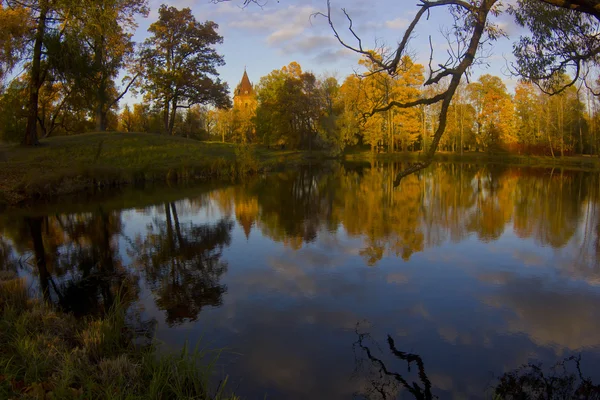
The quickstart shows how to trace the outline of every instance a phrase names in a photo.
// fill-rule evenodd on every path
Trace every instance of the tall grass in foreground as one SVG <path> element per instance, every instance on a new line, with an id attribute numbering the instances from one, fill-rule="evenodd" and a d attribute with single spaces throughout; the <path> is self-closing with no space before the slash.
<path id="1" fill-rule="evenodd" d="M 136 346 L 132 343 L 136 335 L 128 326 L 124 307 L 117 301 L 104 318 L 79 320 L 29 296 L 24 281 L 0 272 L 0 399 L 231 399 L 236 398 L 225 394 L 225 382 L 211 392 L 209 382 L 213 363 L 205 364 L 206 359 L 217 360 L 199 349 L 191 351 L 186 347 L 179 354 L 157 355 L 155 345 Z"/>

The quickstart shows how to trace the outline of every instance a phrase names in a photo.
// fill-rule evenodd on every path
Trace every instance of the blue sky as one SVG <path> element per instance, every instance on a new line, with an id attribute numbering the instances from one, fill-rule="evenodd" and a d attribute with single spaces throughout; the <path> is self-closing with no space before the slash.
<path id="1" fill-rule="evenodd" d="M 230 91 L 238 84 L 245 66 L 252 82 L 257 83 L 260 77 L 293 61 L 298 61 L 305 71 L 312 71 L 317 75 L 332 74 L 340 80 L 357 68 L 358 56 L 342 47 L 336 40 L 325 18 L 310 18 L 313 13 L 326 10 L 326 0 L 266 0 L 262 7 L 252 4 L 245 8 L 241 7 L 243 0 L 234 0 L 216 5 L 207 0 L 150 0 L 151 11 L 148 18 L 141 18 L 134 39 L 140 43 L 146 38 L 148 26 L 157 19 L 159 5 L 168 4 L 179 8 L 190 7 L 198 21 L 212 20 L 219 24 L 219 32 L 224 38 L 224 43 L 218 47 L 218 51 L 225 56 L 226 65 L 220 69 L 221 78 L 229 83 Z M 376 44 L 392 47 L 400 40 L 408 24 L 417 10 L 416 0 L 375 0 L 371 2 L 356 0 L 332 0 L 335 22 L 340 32 L 349 40 L 346 21 L 339 9 L 345 7 L 353 19 L 356 30 L 364 41 L 364 47 L 369 48 Z M 439 32 L 452 23 L 452 19 L 444 8 L 432 13 L 430 21 L 421 21 L 420 28 L 411 43 L 412 55 L 420 62 L 425 63 L 429 57 L 428 38 L 431 34 L 438 63 L 446 59 L 445 40 Z M 510 90 L 514 85 L 515 80 L 507 75 L 507 60 L 511 60 L 511 41 L 502 39 L 494 43 L 484 65 L 476 67 L 473 72 L 474 78 L 483 73 L 489 73 L 502 76 Z M 497 21 L 513 39 L 518 35 L 518 29 L 507 15 Z M 126 102 L 140 101 L 129 97 Z"/>

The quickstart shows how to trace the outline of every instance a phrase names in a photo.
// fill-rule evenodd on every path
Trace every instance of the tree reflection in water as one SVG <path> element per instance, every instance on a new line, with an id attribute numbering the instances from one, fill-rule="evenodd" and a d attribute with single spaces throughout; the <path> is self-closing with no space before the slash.
<path id="1" fill-rule="evenodd" d="M 365 381 L 369 383 L 371 387 L 365 388 L 365 392 L 359 395 L 368 399 L 395 399 L 399 397 L 402 390 L 408 391 L 415 399 L 424 400 L 428 400 L 438 398 L 432 394 L 432 385 L 425 371 L 424 363 L 422 359 L 419 355 L 405 352 L 398 350 L 393 339 L 389 334 L 387 337 L 387 343 L 389 351 L 398 359 L 407 363 L 407 373 L 412 374 L 411 367 L 416 365 L 419 383 L 414 381 L 410 382 L 411 378 L 406 378 L 401 374 L 393 371 L 388 368 L 382 359 L 375 356 L 367 342 L 369 340 L 373 341 L 368 333 L 359 333 L 357 329 L 358 340 L 353 345 L 357 367 L 355 372 L 359 375 L 364 374 Z M 377 343 L 373 342 L 374 347 L 380 349 Z"/>
<path id="2" fill-rule="evenodd" d="M 387 346 L 389 351 L 394 358 L 407 363 L 407 370 L 404 374 L 393 371 L 386 364 L 383 359 L 376 356 L 372 348 L 381 349 L 377 343 L 366 333 L 361 333 L 357 332 L 358 339 L 353 345 L 356 363 L 355 373 L 363 378 L 365 383 L 364 393 L 356 394 L 360 397 L 368 399 L 394 399 L 410 397 L 419 400 L 428 400 L 440 398 L 433 393 L 435 389 L 426 373 L 424 361 L 418 354 L 407 353 L 397 349 L 395 342 L 391 336 L 387 335 Z M 581 372 L 581 356 L 571 356 L 560 361 L 546 371 L 540 363 L 530 363 L 508 372 L 497 379 L 489 397 L 496 399 L 518 399 L 553 400 L 576 399 L 600 399 L 600 385 L 596 385 Z M 416 374 L 418 382 L 406 376 Z M 416 371 L 410 370 L 416 366 Z M 373 344 L 368 344 L 369 339 Z"/>
<path id="3" fill-rule="evenodd" d="M 229 218 L 223 218 L 215 224 L 198 224 L 191 222 L 181 225 L 175 203 L 164 203 L 165 220 L 156 219 L 148 228 L 148 232 L 143 239 L 138 237 L 132 245 L 131 255 L 136 258 L 136 263 L 143 272 L 146 279 L 156 296 L 156 303 L 159 308 L 166 311 L 166 321 L 170 326 L 187 321 L 195 321 L 204 306 L 218 306 L 222 304 L 222 297 L 226 290 L 226 286 L 219 283 L 221 276 L 227 271 L 227 264 L 221 260 L 222 250 L 229 245 L 234 224 Z"/>
<path id="4" fill-rule="evenodd" d="M 19 264 L 22 268 L 31 268 L 33 275 L 38 277 L 39 291 L 46 301 L 54 303 L 77 316 L 94 315 L 101 315 L 110 308 L 118 295 L 122 302 L 130 303 L 137 300 L 139 290 L 137 277 L 131 274 L 121 264 L 116 241 L 122 230 L 120 212 L 107 212 L 101 208 L 91 213 L 62 216 L 30 216 L 8 219 L 3 227 L 18 253 L 24 255 L 17 264 L 14 259 L 9 265 Z"/>

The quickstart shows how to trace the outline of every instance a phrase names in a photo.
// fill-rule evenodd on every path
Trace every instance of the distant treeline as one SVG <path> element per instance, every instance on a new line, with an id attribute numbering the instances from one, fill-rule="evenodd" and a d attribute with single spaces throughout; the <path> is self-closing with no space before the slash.
<path id="1" fill-rule="evenodd" d="M 215 48 L 223 39 L 217 32 L 218 26 L 212 21 L 198 23 L 189 8 L 160 7 L 157 20 L 148 28 L 149 38 L 139 45 L 132 41 L 136 18 L 149 12 L 147 0 L 114 0 L 101 9 L 91 3 L 20 1 L 1 0 L 0 18 L 8 34 L 0 40 L 0 83 L 0 121 L 0 140 L 35 144 L 38 137 L 76 134 L 91 131 L 119 130 L 129 132 L 150 132 L 237 143 L 255 143 L 277 148 L 324 149 L 337 154 L 350 145 L 365 145 L 378 152 L 421 151 L 429 149 L 439 121 L 440 103 L 409 108 L 385 107 L 394 102 L 404 104 L 444 92 L 449 82 L 443 79 L 439 83 L 425 86 L 424 67 L 405 55 L 394 74 L 378 73 L 377 58 L 362 57 L 357 68 L 360 72 L 339 80 L 333 76 L 320 76 L 304 71 L 296 61 L 263 77 L 254 88 L 256 101 L 239 103 L 232 108 L 227 85 L 219 79 L 218 69 L 225 61 Z M 571 85 L 568 75 L 559 76 L 555 83 L 566 90 L 551 97 L 532 83 L 520 81 L 511 95 L 501 78 L 484 74 L 477 81 L 461 84 L 453 98 L 439 149 L 458 152 L 467 151 L 502 152 L 559 156 L 574 154 L 599 155 L 599 101 L 589 88 Z M 136 91 L 143 100 L 140 104 L 118 106 L 130 89 Z M 21 66 L 24 71 L 9 82 L 5 79 Z M 126 75 L 119 86 L 116 78 Z"/>
<path id="2" fill-rule="evenodd" d="M 250 111 L 244 108 L 219 109 L 203 106 L 191 107 L 185 114 L 178 116 L 173 133 L 205 140 L 216 140 L 239 143 L 256 143 L 274 147 L 298 148 L 302 149 L 317 148 L 342 151 L 346 146 L 360 144 L 369 146 L 375 151 L 421 151 L 427 149 L 437 128 L 440 104 L 406 109 L 395 109 L 370 115 L 373 110 L 394 100 L 404 102 L 419 98 L 425 91 L 443 90 L 444 84 L 423 89 L 423 66 L 414 63 L 407 57 L 400 72 L 394 77 L 384 74 L 363 76 L 349 75 L 342 83 L 332 76 L 316 77 L 312 72 L 303 72 L 299 64 L 294 62 L 261 78 L 256 88 L 257 97 L 256 108 Z M 547 95 L 532 83 L 518 82 L 514 94 L 509 93 L 505 84 L 499 77 L 484 74 L 477 81 L 460 85 L 450 108 L 446 131 L 440 143 L 440 150 L 459 152 L 466 151 L 500 152 L 507 151 L 522 154 L 561 156 L 577 154 L 598 155 L 600 142 L 599 130 L 600 102 L 589 90 L 573 86 L 554 96 Z M 126 106 L 115 123 L 119 129 L 126 131 L 161 132 L 161 110 L 142 104 L 135 104 L 132 109 Z M 363 62 L 368 72 L 373 66 Z"/>

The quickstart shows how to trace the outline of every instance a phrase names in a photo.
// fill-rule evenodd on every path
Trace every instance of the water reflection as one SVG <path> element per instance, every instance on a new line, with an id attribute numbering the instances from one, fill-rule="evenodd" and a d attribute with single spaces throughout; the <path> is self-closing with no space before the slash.
<path id="1" fill-rule="evenodd" d="M 550 365 L 572 354 L 582 354 L 583 369 L 600 375 L 600 308 L 599 239 L 600 235 L 599 175 L 585 172 L 455 164 L 442 164 L 403 179 L 399 187 L 392 186 L 396 171 L 406 166 L 375 163 L 303 167 L 176 201 L 160 199 L 127 211 L 97 207 L 78 214 L 0 216 L 0 269 L 12 268 L 27 276 L 48 299 L 79 315 L 102 313 L 121 289 L 159 323 L 157 337 L 175 347 L 202 337 L 212 346 L 230 348 L 236 355 L 223 357 L 223 368 L 245 398 L 349 398 L 369 385 L 369 374 L 351 380 L 355 358 L 351 350 L 357 321 L 370 320 L 372 339 L 382 343 L 390 332 L 400 348 L 426 362 L 429 384 L 419 378 L 415 358 L 411 371 L 418 374 L 407 383 L 418 382 L 420 393 L 448 397 L 479 398 L 489 387 L 490 380 L 535 359 Z M 382 359 L 391 371 L 397 371 L 398 357 L 393 365 Z M 402 392 L 394 389 L 390 399 Z"/>
<path id="2" fill-rule="evenodd" d="M 45 216 L 27 216 L 20 218 L 7 218 L 3 224 L 4 236 L 9 238 L 16 251 L 22 255 L 19 265 L 38 277 L 39 291 L 47 301 L 55 302 L 67 311 L 72 312 L 77 316 L 102 314 L 111 307 L 117 294 L 121 295 L 123 300 L 134 301 L 137 296 L 137 279 L 122 264 L 118 254 L 118 247 L 116 240 L 121 231 L 120 212 L 110 212 L 100 209 L 92 213 L 77 215 Z M 15 259 L 11 265 L 16 265 Z"/>
<path id="3" fill-rule="evenodd" d="M 230 244 L 230 233 L 234 223 L 226 217 L 214 224 L 196 224 L 192 222 L 180 224 L 175 203 L 164 203 L 164 220 L 157 216 L 149 226 L 143 236 L 139 234 L 130 251 L 131 255 L 136 259 L 135 264 L 141 268 L 145 278 L 152 290 L 156 295 L 156 303 L 159 308 L 166 311 L 166 320 L 169 325 L 196 320 L 202 308 L 206 306 L 218 306 L 222 304 L 222 297 L 227 288 L 218 282 L 227 269 L 227 264 L 221 260 L 222 249 Z"/>
<path id="4" fill-rule="evenodd" d="M 388 335 L 386 349 L 371 339 L 368 333 L 357 332 L 358 339 L 354 345 L 356 364 L 356 377 L 363 378 L 365 388 L 355 396 L 371 400 L 405 398 L 420 400 L 440 399 L 432 390 L 432 384 L 427 373 L 424 361 L 420 355 L 399 350 L 392 336 Z M 538 363 L 529 363 L 507 372 L 497 378 L 487 390 L 489 398 L 514 399 L 537 399 L 552 400 L 575 399 L 600 399 L 600 385 L 596 385 L 581 369 L 581 356 L 570 356 L 549 367 Z M 401 361 L 405 367 L 390 368 L 391 361 Z M 394 358 L 384 360 L 386 350 Z"/>
<path id="5" fill-rule="evenodd" d="M 261 234 L 297 250 L 304 244 L 313 242 L 320 228 L 334 231 L 341 226 L 348 235 L 361 237 L 363 241 L 361 253 L 367 264 L 373 266 L 386 255 L 394 255 L 408 261 L 413 254 L 439 245 L 448 240 L 459 243 L 473 233 L 480 241 L 489 242 L 499 239 L 511 225 L 517 238 L 533 238 L 538 245 L 562 249 L 572 238 L 581 243 L 581 264 L 597 263 L 599 221 L 598 216 L 598 175 L 590 173 L 541 169 L 525 169 L 496 166 L 483 167 L 465 164 L 446 164 L 406 178 L 397 189 L 393 185 L 393 176 L 402 165 L 376 164 L 369 167 L 348 165 L 344 168 L 315 169 L 301 168 L 296 171 L 267 177 L 252 185 L 227 189 L 212 194 L 224 212 L 234 211 L 247 236 L 257 227 Z"/>

